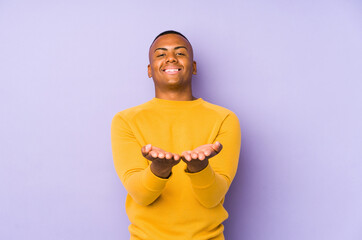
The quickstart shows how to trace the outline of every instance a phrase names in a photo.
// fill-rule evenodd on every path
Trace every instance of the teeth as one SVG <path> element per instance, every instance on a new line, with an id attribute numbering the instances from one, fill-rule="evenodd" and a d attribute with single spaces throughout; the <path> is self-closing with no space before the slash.
<path id="1" fill-rule="evenodd" d="M 176 72 L 180 70 L 177 69 L 166 69 L 165 72 Z"/>

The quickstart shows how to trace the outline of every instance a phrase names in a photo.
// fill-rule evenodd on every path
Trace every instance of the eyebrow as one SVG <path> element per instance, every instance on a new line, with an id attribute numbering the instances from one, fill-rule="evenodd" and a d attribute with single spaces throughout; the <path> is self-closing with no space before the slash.
<path id="1" fill-rule="evenodd" d="M 186 49 L 186 50 L 188 49 L 184 46 L 178 46 L 173 49 L 176 50 L 182 48 Z M 169 49 L 165 48 L 157 48 L 157 50 L 156 48 L 154 52 L 156 52 L 158 50 L 162 50 L 166 51 Z"/>

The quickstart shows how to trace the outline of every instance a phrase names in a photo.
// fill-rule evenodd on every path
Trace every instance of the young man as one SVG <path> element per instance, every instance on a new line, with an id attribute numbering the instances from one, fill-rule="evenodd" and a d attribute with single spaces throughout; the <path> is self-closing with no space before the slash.
<path id="1" fill-rule="evenodd" d="M 157 36 L 151 46 L 149 52 L 148 76 L 153 78 L 155 89 L 155 98 L 141 105 L 121 111 L 113 119 L 111 129 L 113 158 L 116 170 L 128 193 L 126 201 L 126 210 L 131 223 L 129 229 L 132 240 L 184 240 L 193 239 L 197 240 L 224 239 L 222 222 L 229 216 L 223 207 L 224 197 L 235 175 L 238 163 L 240 147 L 240 127 L 236 115 L 228 109 L 209 103 L 200 98 L 195 98 L 192 94 L 191 80 L 196 71 L 196 63 L 193 59 L 193 52 L 191 44 L 182 34 L 174 31 L 166 31 Z"/>

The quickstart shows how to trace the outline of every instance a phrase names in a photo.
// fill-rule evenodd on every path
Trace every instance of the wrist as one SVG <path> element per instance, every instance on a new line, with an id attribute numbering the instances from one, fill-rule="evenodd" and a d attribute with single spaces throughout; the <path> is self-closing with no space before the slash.
<path id="1" fill-rule="evenodd" d="M 165 179 L 170 177 L 172 168 L 166 167 L 167 168 L 160 166 L 158 166 L 152 162 L 150 166 L 150 169 L 152 173 L 158 177 L 162 178 L 166 178 Z"/>
<path id="2" fill-rule="evenodd" d="M 201 171 L 207 167 L 208 165 L 208 161 L 202 161 L 202 164 L 198 164 L 197 166 L 187 165 L 186 172 L 192 173 L 196 173 Z"/>

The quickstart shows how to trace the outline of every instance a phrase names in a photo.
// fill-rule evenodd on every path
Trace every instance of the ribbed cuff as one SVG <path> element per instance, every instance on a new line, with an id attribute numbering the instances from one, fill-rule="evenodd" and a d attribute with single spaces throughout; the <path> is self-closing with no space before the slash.
<path id="1" fill-rule="evenodd" d="M 165 186 L 168 180 L 172 177 L 172 172 L 170 177 L 166 179 L 158 177 L 151 171 L 150 166 L 148 166 L 145 170 L 142 176 L 142 183 L 148 190 L 158 192 L 156 191 L 161 191 Z"/>
<path id="2" fill-rule="evenodd" d="M 186 175 L 187 175 L 190 177 L 191 183 L 195 188 L 206 188 L 213 184 L 215 181 L 215 173 L 211 167 L 209 163 L 206 168 L 205 168 L 199 172 L 195 173 L 190 173 L 185 171 Z"/>

